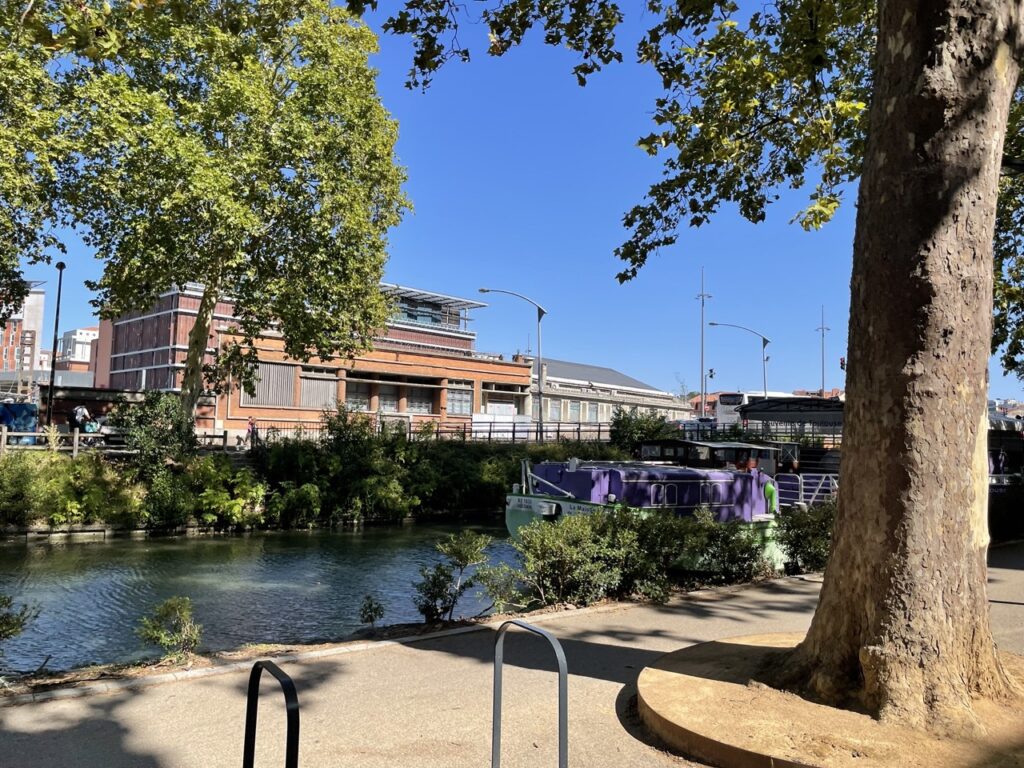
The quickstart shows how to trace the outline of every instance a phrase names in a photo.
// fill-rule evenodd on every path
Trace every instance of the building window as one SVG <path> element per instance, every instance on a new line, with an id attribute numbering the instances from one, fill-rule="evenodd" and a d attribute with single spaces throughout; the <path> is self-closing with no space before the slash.
<path id="1" fill-rule="evenodd" d="M 294 402 L 294 390 L 295 366 L 266 363 L 260 362 L 258 367 L 255 391 L 252 396 L 243 391 L 241 398 L 241 406 L 292 406 Z M 159 386 L 156 382 L 147 382 L 147 386 L 151 388 Z"/>
<path id="2" fill-rule="evenodd" d="M 581 418 L 581 402 L 574 400 L 569 402 L 569 422 L 580 422 Z"/>
<path id="3" fill-rule="evenodd" d="M 591 402 L 587 404 L 587 415 L 586 422 L 595 422 L 599 421 L 598 411 L 599 407 L 599 404 L 595 402 Z"/>
<path id="4" fill-rule="evenodd" d="M 337 400 L 337 377 L 320 374 L 318 375 L 302 375 L 300 379 L 300 403 L 302 407 L 321 410 L 335 408 Z"/>
<path id="5" fill-rule="evenodd" d="M 354 411 L 365 412 L 369 410 L 370 396 L 369 385 L 365 383 L 353 383 L 347 383 L 346 389 L 345 408 L 350 411 Z"/>
<path id="6" fill-rule="evenodd" d="M 434 397 L 432 389 L 417 387 L 412 387 L 408 389 L 407 400 L 407 409 L 408 413 L 429 414 L 433 412 Z"/>
<path id="7" fill-rule="evenodd" d="M 382 413 L 398 413 L 398 394 L 397 387 L 392 385 L 380 385 L 378 391 L 378 410 Z"/>
<path id="8" fill-rule="evenodd" d="M 548 421 L 552 421 L 556 422 L 561 421 L 562 402 L 560 399 L 550 398 L 548 401 Z"/>
<path id="9" fill-rule="evenodd" d="M 447 394 L 447 413 L 453 415 L 471 415 L 473 403 L 473 391 L 470 389 L 455 389 L 449 388 Z"/>

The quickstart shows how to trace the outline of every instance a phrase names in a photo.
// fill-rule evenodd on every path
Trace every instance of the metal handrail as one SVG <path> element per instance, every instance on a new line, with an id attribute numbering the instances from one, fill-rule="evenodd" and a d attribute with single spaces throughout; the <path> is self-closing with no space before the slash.
<path id="1" fill-rule="evenodd" d="M 257 661 L 252 668 L 248 684 L 243 755 L 243 768 L 254 768 L 259 691 L 262 671 L 265 669 L 275 677 L 281 686 L 285 699 L 287 724 L 285 758 L 285 768 L 298 768 L 299 732 L 299 704 L 296 689 L 293 680 L 275 664 L 269 661 Z"/>
<path id="2" fill-rule="evenodd" d="M 547 640 L 553 649 L 558 666 L 558 735 L 559 747 L 558 768 L 568 768 L 568 730 L 567 665 L 564 652 L 558 640 L 552 635 L 544 630 L 519 620 L 510 620 L 503 623 L 498 630 L 495 642 L 493 699 L 492 710 L 492 751 L 491 768 L 500 768 L 503 651 L 504 637 L 508 629 L 514 625 L 533 633 Z"/>

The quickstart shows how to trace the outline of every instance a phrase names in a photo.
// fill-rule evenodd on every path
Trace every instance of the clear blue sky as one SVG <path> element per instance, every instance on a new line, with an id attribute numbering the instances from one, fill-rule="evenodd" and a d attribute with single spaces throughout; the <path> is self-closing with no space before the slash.
<path id="1" fill-rule="evenodd" d="M 415 209 L 392 234 L 387 281 L 486 301 L 490 306 L 474 313 L 479 350 L 509 353 L 536 346 L 534 308 L 512 297 L 477 294 L 482 285 L 525 293 L 550 311 L 544 322 L 544 356 L 612 367 L 662 389 L 699 389 L 699 282 L 701 265 L 706 269 L 707 320 L 750 326 L 771 338 L 768 384 L 773 391 L 820 386 L 820 311 L 826 311 L 826 387 L 844 385 L 838 357 L 845 354 L 854 217 L 853 195 L 826 229 L 811 234 L 788 222 L 805 201 L 805 192 L 786 193 L 771 209 L 767 222 L 752 226 L 727 206 L 702 230 L 684 230 L 678 244 L 649 263 L 633 282 L 620 286 L 614 278 L 621 266 L 612 251 L 626 235 L 620 219 L 658 176 L 660 163 L 636 148 L 636 139 L 652 130 L 650 115 L 660 85 L 652 70 L 629 62 L 632 42 L 625 42 L 626 63 L 608 68 L 580 89 L 570 71 L 576 60 L 570 53 L 541 45 L 536 36 L 500 60 L 482 55 L 480 28 L 467 29 L 461 38 L 477 47 L 474 62 L 447 64 L 425 94 L 403 88 L 412 53 L 408 41 L 384 35 L 376 60 L 381 98 L 400 124 L 399 158 L 410 174 L 407 190 Z M 706 329 L 706 363 L 717 372 L 708 389 L 760 389 L 760 339 L 737 329 Z M 80 244 L 68 254 L 61 331 L 93 323 L 82 280 L 98 274 L 98 264 Z M 1022 397 L 1024 389 L 1015 377 L 1005 378 L 993 361 L 991 396 Z M 35 267 L 29 277 L 47 280 L 53 268 Z M 47 328 L 52 330 L 53 300 L 48 296 Z M 370 16 L 372 25 L 383 22 L 381 13 Z"/>

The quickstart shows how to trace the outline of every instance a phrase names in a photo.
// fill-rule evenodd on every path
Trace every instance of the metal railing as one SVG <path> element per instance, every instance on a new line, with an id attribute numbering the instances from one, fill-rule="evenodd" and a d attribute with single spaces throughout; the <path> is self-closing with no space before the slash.
<path id="1" fill-rule="evenodd" d="M 792 506 L 799 503 L 810 506 L 833 498 L 838 490 L 839 475 L 832 473 L 806 473 L 800 474 L 780 473 L 775 476 L 779 505 L 783 507 Z"/>
<path id="2" fill-rule="evenodd" d="M 503 623 L 499 629 L 495 642 L 492 717 L 492 749 L 491 768 L 500 768 L 501 761 L 502 709 L 502 680 L 504 639 L 507 631 L 511 626 L 516 626 L 538 635 L 548 641 L 552 648 L 558 665 L 558 768 L 568 768 L 568 690 L 567 665 L 564 652 L 558 640 L 552 635 L 544 630 L 519 620 L 511 620 Z"/>
<path id="3" fill-rule="evenodd" d="M 57 444 L 51 445 L 49 436 L 44 432 L 14 431 L 5 426 L 0 426 L 0 456 L 11 450 L 50 451 L 69 453 L 74 457 L 85 451 L 93 451 L 108 454 L 128 454 L 133 452 L 124 445 L 123 439 L 117 435 L 107 435 L 97 432 L 83 432 L 77 429 L 67 432 L 57 432 L 54 438 Z M 225 430 L 214 432 L 196 432 L 196 439 L 201 450 L 229 450 L 229 433 Z"/>
<path id="4" fill-rule="evenodd" d="M 285 768 L 298 768 L 299 738 L 299 704 L 296 690 L 293 680 L 276 665 L 269 661 L 257 661 L 252 668 L 248 684 L 243 752 L 243 768 L 254 768 L 260 682 L 263 670 L 270 672 L 279 682 L 285 699 L 286 723 Z"/>

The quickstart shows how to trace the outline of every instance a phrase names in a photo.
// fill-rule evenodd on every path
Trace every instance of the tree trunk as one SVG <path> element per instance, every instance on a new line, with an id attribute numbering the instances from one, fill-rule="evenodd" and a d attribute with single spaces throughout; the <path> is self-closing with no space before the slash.
<path id="1" fill-rule="evenodd" d="M 203 363 L 209 342 L 209 335 L 215 308 L 219 297 L 220 279 L 213 279 L 206 283 L 196 318 L 195 324 L 190 332 L 186 362 L 181 389 L 183 404 L 189 412 L 193 411 L 201 394 L 204 390 Z"/>
<path id="2" fill-rule="evenodd" d="M 1018 77 L 1020 0 L 882 0 L 867 148 L 860 185 L 853 268 L 844 441 L 834 547 L 817 610 L 806 639 L 784 663 L 779 682 L 803 688 L 815 697 L 834 704 L 859 703 L 881 718 L 947 733 L 975 730 L 971 698 L 1008 696 L 1012 689 L 999 663 L 990 629 L 986 592 L 988 535 L 987 392 L 992 309 L 992 248 L 998 176 L 1009 105 Z"/>

